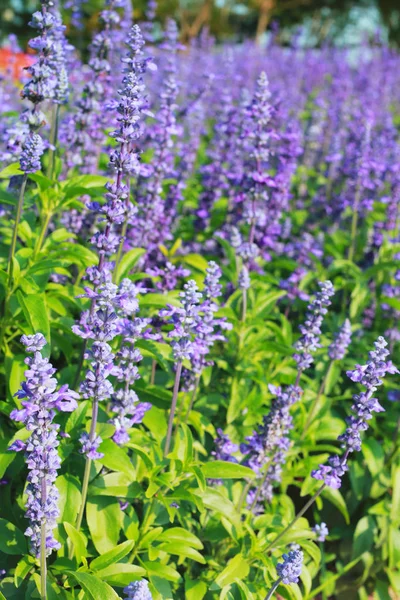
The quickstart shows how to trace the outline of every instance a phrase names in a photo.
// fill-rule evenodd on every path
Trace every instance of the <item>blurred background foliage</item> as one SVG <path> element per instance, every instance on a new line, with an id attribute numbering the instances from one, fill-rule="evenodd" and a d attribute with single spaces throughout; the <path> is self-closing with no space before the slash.
<path id="1" fill-rule="evenodd" d="M 261 43 L 271 32 L 278 37 L 281 43 L 286 44 L 295 38 L 297 43 L 306 46 L 318 46 L 328 43 L 345 46 L 357 46 L 366 40 L 374 40 L 396 46 L 400 45 L 400 0 L 159 0 L 157 18 L 162 23 L 168 15 L 176 18 L 180 24 L 183 41 L 187 41 L 196 36 L 203 27 L 207 26 L 218 41 L 242 41 L 249 38 L 257 38 Z M 28 24 L 31 14 L 38 4 L 38 0 L 0 0 L 0 18 L 1 28 L 0 39 L 3 43 L 9 33 L 16 33 L 24 49 L 30 36 Z M 64 21 L 67 25 L 70 39 L 79 47 L 85 48 L 97 24 L 97 15 L 105 0 L 82 0 L 84 19 L 83 27 L 79 30 L 71 25 L 70 10 L 64 10 Z M 147 0 L 134 0 L 135 19 L 143 19 Z"/>

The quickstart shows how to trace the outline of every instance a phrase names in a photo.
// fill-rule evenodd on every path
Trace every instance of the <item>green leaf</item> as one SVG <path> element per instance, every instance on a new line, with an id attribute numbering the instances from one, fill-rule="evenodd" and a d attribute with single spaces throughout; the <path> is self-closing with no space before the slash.
<path id="1" fill-rule="evenodd" d="M 158 541 L 178 542 L 194 547 L 192 548 L 202 549 L 203 545 L 199 538 L 190 532 L 185 529 L 178 527 L 174 527 L 164 531 L 158 538 Z"/>
<path id="2" fill-rule="evenodd" d="M 205 273 L 208 266 L 208 262 L 203 256 L 196 254 L 188 254 L 183 256 L 182 257 L 182 262 L 202 273 Z"/>
<path id="3" fill-rule="evenodd" d="M 119 545 L 111 550 L 96 558 L 91 562 L 90 566 L 91 570 L 95 571 L 107 568 L 111 565 L 118 562 L 123 558 L 131 551 L 134 546 L 134 541 L 128 540 Z"/>
<path id="4" fill-rule="evenodd" d="M 113 471 L 125 473 L 132 481 L 136 480 L 136 473 L 131 461 L 125 450 L 119 446 L 111 439 L 107 439 L 102 442 L 99 448 L 100 452 L 104 453 L 104 457 L 98 460 L 100 463 L 104 465 L 109 469 Z"/>
<path id="5" fill-rule="evenodd" d="M 352 560 L 357 558 L 372 548 L 374 541 L 374 536 L 375 522 L 372 516 L 366 516 L 361 518 L 358 522 L 354 533 L 352 553 Z"/>
<path id="6" fill-rule="evenodd" d="M 49 354 L 50 342 L 50 326 L 48 312 L 44 294 L 35 294 L 25 295 L 19 290 L 17 290 L 17 295 L 18 301 L 21 307 L 32 334 L 38 333 L 42 333 L 46 339 L 47 343 L 44 350 Z"/>
<path id="7" fill-rule="evenodd" d="M 103 476 L 97 477 L 89 487 L 89 497 L 98 496 L 110 496 L 115 498 L 117 496 L 129 499 L 133 499 L 139 497 L 142 492 L 141 486 L 136 482 L 132 482 L 130 477 L 123 473 L 112 472 Z"/>
<path id="8" fill-rule="evenodd" d="M 349 524 L 350 522 L 350 518 L 346 503 L 341 493 L 337 489 L 333 489 L 329 487 L 325 487 L 322 493 L 322 496 L 328 499 L 341 513 L 345 519 L 346 523 Z"/>
<path id="9" fill-rule="evenodd" d="M 181 580 L 181 575 L 173 568 L 167 565 L 163 565 L 163 564 L 152 561 L 153 562 L 144 562 L 143 565 L 147 572 L 149 577 L 154 576 L 160 577 L 165 579 L 176 583 Z"/>
<path id="10" fill-rule="evenodd" d="M 22 555 L 26 553 L 27 549 L 26 544 L 26 540 L 22 532 L 12 523 L 0 517 L 0 551 L 10 555 Z"/>
<path id="11" fill-rule="evenodd" d="M 206 478 L 215 479 L 239 479 L 243 478 L 250 479 L 254 479 L 256 475 L 253 470 L 248 467 L 234 463 L 217 460 L 212 462 L 201 464 L 201 470 Z"/>
<path id="12" fill-rule="evenodd" d="M 80 430 L 81 426 L 85 420 L 86 414 L 90 404 L 90 400 L 86 400 L 79 403 L 77 408 L 68 416 L 65 427 L 65 432 L 71 434 L 76 430 Z"/>
<path id="13" fill-rule="evenodd" d="M 16 588 L 20 587 L 20 586 L 32 568 L 35 564 L 35 560 L 31 556 L 27 555 L 22 558 L 18 563 L 15 569 L 14 576 L 14 583 Z"/>
<path id="14" fill-rule="evenodd" d="M 179 298 L 175 294 L 171 293 L 166 294 L 154 293 L 147 293 L 145 297 L 140 298 L 140 307 L 152 307 L 163 308 L 170 304 L 179 308 L 180 304 Z"/>
<path id="15" fill-rule="evenodd" d="M 157 548 L 169 554 L 174 554 L 180 556 L 186 557 L 190 559 L 200 563 L 205 564 L 206 562 L 203 556 L 196 550 L 190 546 L 185 544 L 181 542 L 165 542 L 156 547 Z M 159 538 L 156 540 L 159 541 Z"/>
<path id="16" fill-rule="evenodd" d="M 207 593 L 208 587 L 206 583 L 198 580 L 196 581 L 187 580 L 185 583 L 185 596 L 186 600 L 202 600 Z"/>
<path id="17" fill-rule="evenodd" d="M 85 596 L 85 600 L 121 600 L 119 595 L 105 582 L 102 581 L 94 575 L 82 572 L 69 572 L 68 576 L 74 578 L 81 586 L 89 596 L 87 599 Z"/>
<path id="18" fill-rule="evenodd" d="M 87 555 L 86 548 L 87 543 L 85 536 L 72 525 L 68 522 L 64 522 L 63 524 L 66 532 L 73 548 L 74 554 L 79 566 L 81 559 Z"/>
<path id="19" fill-rule="evenodd" d="M 147 356 L 155 359 L 158 363 L 164 370 L 168 370 L 168 362 L 174 362 L 173 354 L 171 346 L 163 343 L 157 342 L 150 340 L 140 339 L 136 341 L 136 346 L 141 349 L 141 354 L 145 357 Z"/>
<path id="20" fill-rule="evenodd" d="M 144 254 L 146 249 L 140 248 L 134 248 L 125 253 L 122 258 L 119 264 L 118 269 L 118 274 L 117 278 L 119 282 L 121 280 L 128 275 L 135 265 Z M 139 299 L 140 302 L 140 296 Z"/>
<path id="21" fill-rule="evenodd" d="M 146 575 L 146 570 L 142 567 L 135 565 L 124 563 L 116 563 L 118 564 L 113 564 L 106 568 L 97 572 L 97 574 L 101 579 L 109 582 L 110 584 L 123 587 L 129 585 L 130 582 L 140 579 Z"/>
<path id="22" fill-rule="evenodd" d="M 205 492 L 198 490 L 193 490 L 193 494 L 199 497 L 203 503 L 205 507 L 221 515 L 233 524 L 238 532 L 242 532 L 242 524 L 241 519 L 233 503 L 217 489 L 208 488 Z"/>
<path id="23" fill-rule="evenodd" d="M 56 483 L 60 496 L 58 505 L 60 512 L 60 521 L 62 522 L 75 523 L 81 503 L 81 483 L 77 477 L 69 473 L 65 473 L 57 478 Z"/>
<path id="24" fill-rule="evenodd" d="M 400 517 L 400 465 L 395 465 L 394 463 L 392 470 L 392 486 L 393 490 L 392 494 L 391 511 L 391 517 L 393 521 L 398 521 Z"/>
<path id="25" fill-rule="evenodd" d="M 118 543 L 119 535 L 123 519 L 123 513 L 120 508 L 119 502 L 115 499 L 112 500 L 107 497 L 99 497 L 97 498 L 90 498 L 87 503 L 86 514 L 90 532 L 95 547 L 99 554 L 112 550 Z"/>
<path id="26" fill-rule="evenodd" d="M 16 175 L 23 175 L 23 171 L 20 170 L 20 166 L 19 162 L 17 163 L 13 163 L 7 166 L 3 169 L 0 172 L 0 179 L 7 179 L 12 177 Z"/>
<path id="27" fill-rule="evenodd" d="M 215 583 L 222 588 L 232 583 L 237 579 L 241 580 L 245 578 L 248 574 L 250 569 L 249 564 L 244 558 L 241 554 L 237 554 L 235 557 L 230 560 L 225 568 L 216 578 Z"/>

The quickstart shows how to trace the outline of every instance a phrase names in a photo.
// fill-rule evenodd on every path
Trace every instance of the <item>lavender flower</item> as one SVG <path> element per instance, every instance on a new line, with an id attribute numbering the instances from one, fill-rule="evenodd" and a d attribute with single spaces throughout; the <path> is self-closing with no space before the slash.
<path id="1" fill-rule="evenodd" d="M 82 90 L 82 95 L 76 105 L 77 111 L 62 124 L 62 136 L 67 146 L 67 163 L 69 167 L 82 166 L 84 172 L 92 172 L 96 167 L 101 146 L 105 138 L 103 127 L 104 116 L 108 111 L 102 112 L 101 108 L 106 104 L 111 90 L 111 57 L 115 44 L 112 31 L 120 24 L 120 17 L 116 9 L 121 4 L 121 0 L 106 0 L 104 9 L 100 14 L 99 19 L 103 29 L 95 35 L 90 46 L 90 56 L 88 65 L 90 70 L 90 75 Z"/>
<path id="2" fill-rule="evenodd" d="M 215 458 L 216 460 L 220 460 L 230 462 L 237 462 L 237 459 L 232 454 L 238 451 L 238 446 L 232 442 L 227 434 L 225 434 L 221 428 L 217 428 L 217 436 L 214 441 L 215 449 L 211 453 Z"/>
<path id="3" fill-rule="evenodd" d="M 26 173 L 31 173 L 40 169 L 40 159 L 44 150 L 43 141 L 36 132 L 45 122 L 44 114 L 39 110 L 39 104 L 45 100 L 53 97 L 55 81 L 54 74 L 51 64 L 51 59 L 53 52 L 53 46 L 50 35 L 55 25 L 55 18 L 48 10 L 52 5 L 51 0 L 41 0 L 41 11 L 34 12 L 30 25 L 40 33 L 29 42 L 30 47 L 39 52 L 37 61 L 26 69 L 32 78 L 24 86 L 21 94 L 22 98 L 27 99 L 33 104 L 33 108 L 23 113 L 21 120 L 29 126 L 29 132 L 22 146 L 22 151 L 20 161 L 20 169 Z"/>
<path id="4" fill-rule="evenodd" d="M 249 289 L 251 285 L 251 282 L 248 269 L 244 264 L 239 274 L 238 281 L 238 285 L 240 289 L 245 290 Z"/>
<path id="5" fill-rule="evenodd" d="M 341 327 L 335 335 L 334 340 L 328 349 L 328 354 L 331 360 L 341 360 L 345 356 L 346 352 L 351 340 L 351 325 L 350 320 L 346 319 Z"/>
<path id="6" fill-rule="evenodd" d="M 44 150 L 44 145 L 41 136 L 33 132 L 27 136 L 23 145 L 20 160 L 20 169 L 26 173 L 33 173 L 41 169 L 41 164 L 40 160 Z"/>
<path id="7" fill-rule="evenodd" d="M 194 280 L 190 280 L 184 286 L 184 291 L 180 293 L 182 308 L 175 307 L 168 305 L 167 309 L 160 310 L 160 317 L 169 319 L 169 323 L 173 325 L 173 329 L 168 333 L 169 337 L 173 340 L 171 344 L 173 349 L 174 359 L 178 362 L 191 358 L 194 347 L 194 340 L 198 319 L 199 303 L 202 298 L 202 294 L 198 290 L 198 286 Z"/>
<path id="8" fill-rule="evenodd" d="M 380 412 L 385 411 L 373 394 L 383 382 L 382 378 L 388 373 L 393 374 L 399 372 L 392 362 L 386 360 L 390 352 L 386 349 L 387 343 L 382 336 L 374 344 L 374 350 L 369 352 L 369 359 L 366 365 L 357 365 L 353 371 L 347 371 L 347 375 L 352 381 L 360 383 L 365 387 L 365 391 L 353 396 L 354 403 L 351 407 L 356 416 L 352 415 L 346 419 L 348 426 L 344 434 L 340 435 L 338 439 L 342 442 L 345 452 L 342 458 L 335 455 L 328 458 L 328 465 L 320 465 L 319 469 L 312 471 L 312 476 L 316 479 L 324 481 L 328 486 L 337 489 L 341 487 L 341 478 L 348 469 L 347 460 L 350 453 L 361 450 L 361 432 L 368 428 L 368 422 L 373 416 L 373 412 Z"/>
<path id="9" fill-rule="evenodd" d="M 25 359 L 28 369 L 25 373 L 26 379 L 16 396 L 21 399 L 22 409 L 12 411 L 11 418 L 24 423 L 31 435 L 26 442 L 17 441 L 10 446 L 10 450 L 19 451 L 24 450 L 29 471 L 28 476 L 26 514 L 30 524 L 25 533 L 30 539 L 31 551 L 37 558 L 40 554 L 42 535 L 45 535 L 46 555 L 50 555 L 53 550 L 60 547 L 53 534 L 59 512 L 58 507 L 58 492 L 55 482 L 60 464 L 60 460 L 57 450 L 59 443 L 57 436 L 59 425 L 52 423 L 57 410 L 71 413 L 77 406 L 77 394 L 64 385 L 57 390 L 57 381 L 53 376 L 56 371 L 48 360 L 40 352 L 47 342 L 41 333 L 30 336 L 22 336 L 21 341 L 26 347 L 27 352 L 32 352 L 34 356 Z"/>
<path id="10" fill-rule="evenodd" d="M 167 206 L 162 195 L 162 185 L 164 178 L 174 173 L 174 156 L 171 150 L 173 146 L 173 138 L 178 132 L 176 121 L 176 101 L 178 93 L 176 57 L 178 46 L 178 30 L 175 22 L 169 19 L 165 36 L 166 40 L 163 46 L 167 59 L 166 74 L 160 94 L 160 105 L 155 126 L 150 134 L 153 143 L 154 153 L 151 165 L 146 165 L 137 181 L 138 214 L 131 226 L 127 236 L 130 243 L 133 247 L 145 247 L 147 252 L 147 260 L 152 253 L 158 254 L 159 245 L 171 238 L 170 230 L 172 219 L 175 218 L 176 199 Z"/>
<path id="11" fill-rule="evenodd" d="M 322 522 L 321 524 L 316 524 L 312 529 L 312 530 L 316 535 L 316 541 L 323 542 L 324 542 L 326 538 L 329 534 L 329 531 L 327 526 L 326 523 Z"/>
<path id="12" fill-rule="evenodd" d="M 159 278 L 155 284 L 157 289 L 163 292 L 171 291 L 177 288 L 179 279 L 187 277 L 190 275 L 190 271 L 179 265 L 173 265 L 171 262 L 167 261 L 164 267 L 155 266 L 147 270 L 147 272 L 150 276 Z"/>
<path id="13" fill-rule="evenodd" d="M 125 600 L 152 600 L 152 595 L 149 589 L 149 585 L 146 579 L 141 579 L 143 580 L 136 581 L 130 584 L 123 589 L 124 593 L 127 594 Z"/>
<path id="14" fill-rule="evenodd" d="M 279 576 L 283 583 L 289 585 L 293 583 L 298 583 L 302 570 L 304 556 L 302 551 L 294 550 L 282 555 L 283 561 L 282 563 L 278 563 L 276 568 Z"/>
<path id="15" fill-rule="evenodd" d="M 257 489 L 251 489 L 247 499 L 248 504 L 257 512 L 262 508 L 258 501 L 272 501 L 273 487 L 281 481 L 282 467 L 286 459 L 286 453 L 290 446 L 290 440 L 288 435 L 293 426 L 293 422 L 290 412 L 290 407 L 301 399 L 302 389 L 297 386 L 290 386 L 286 389 L 270 385 L 269 390 L 276 395 L 269 413 L 264 417 L 262 425 L 250 436 L 246 438 L 246 443 L 242 444 L 240 448 L 245 457 L 245 464 L 254 470 L 257 475 L 264 474 Z"/>
<path id="16" fill-rule="evenodd" d="M 142 356 L 135 344 L 142 331 L 148 324 L 148 319 L 131 318 L 139 309 L 137 298 L 138 288 L 127 278 L 120 283 L 119 296 L 120 313 L 125 317 L 121 321 L 120 327 L 122 335 L 122 341 L 121 348 L 116 357 L 117 361 L 113 373 L 123 386 L 112 394 L 111 410 L 117 415 L 110 422 L 117 427 L 112 439 L 119 445 L 123 445 L 129 441 L 129 435 L 127 430 L 135 424 L 141 423 L 145 414 L 151 407 L 151 403 L 140 403 L 137 395 L 131 387 L 140 376 L 136 364 L 142 360 Z"/>
<path id="17" fill-rule="evenodd" d="M 302 334 L 301 338 L 295 343 L 295 347 L 298 352 L 294 357 L 300 371 L 304 370 L 310 367 L 313 362 L 313 358 L 310 352 L 315 352 L 320 346 L 321 327 L 324 315 L 327 313 L 327 308 L 331 303 L 330 298 L 334 293 L 333 284 L 329 281 L 319 282 L 320 291 L 316 293 L 315 297 L 309 305 L 307 310 L 305 323 L 299 327 Z"/>
<path id="18" fill-rule="evenodd" d="M 53 102 L 57 104 L 65 104 L 68 102 L 69 92 L 69 85 L 67 67 L 67 55 L 69 48 L 64 33 L 66 28 L 63 24 L 59 10 L 56 10 L 54 17 L 54 26 L 49 32 L 52 48 L 52 54 L 49 58 L 49 64 L 52 69 L 55 82 L 52 97 Z"/>

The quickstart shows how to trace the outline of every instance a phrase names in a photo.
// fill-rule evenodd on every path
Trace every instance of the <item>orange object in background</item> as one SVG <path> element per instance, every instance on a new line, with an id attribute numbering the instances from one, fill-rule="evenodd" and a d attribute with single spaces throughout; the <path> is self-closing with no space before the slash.
<path id="1" fill-rule="evenodd" d="M 23 52 L 14 52 L 10 47 L 0 48 L 0 73 L 12 72 L 10 73 L 15 81 L 19 81 L 23 78 L 24 72 L 24 68 L 32 64 L 34 60 L 33 56 L 27 54 Z"/>

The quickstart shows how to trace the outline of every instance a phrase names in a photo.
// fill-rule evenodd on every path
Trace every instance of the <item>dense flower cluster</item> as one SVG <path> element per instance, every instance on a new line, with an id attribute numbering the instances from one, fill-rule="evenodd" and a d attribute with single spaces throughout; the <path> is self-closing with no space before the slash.
<path id="1" fill-rule="evenodd" d="M 152 595 L 149 589 L 149 585 L 146 579 L 141 579 L 143 580 L 133 582 L 123 589 L 126 596 L 126 600 L 152 600 Z"/>
<path id="2" fill-rule="evenodd" d="M 292 550 L 282 556 L 283 562 L 277 564 L 277 572 L 283 583 L 288 585 L 294 583 L 298 582 L 302 571 L 304 556 L 302 551 L 296 550 Z"/>
<path id="3" fill-rule="evenodd" d="M 25 372 L 26 381 L 22 384 L 21 389 L 16 395 L 21 401 L 22 408 L 11 412 L 11 419 L 22 422 L 31 435 L 25 443 L 17 439 L 8 449 L 16 451 L 25 451 L 26 460 L 29 471 L 27 489 L 26 515 L 30 523 L 25 533 L 30 539 L 31 552 L 36 556 L 40 555 L 42 539 L 45 544 L 47 556 L 60 546 L 53 533 L 59 513 L 57 504 L 59 495 L 55 483 L 60 463 L 57 448 L 59 444 L 58 435 L 59 426 L 53 422 L 57 411 L 72 412 L 77 406 L 77 394 L 64 385 L 57 390 L 57 380 L 53 377 L 56 371 L 48 360 L 40 353 L 47 342 L 42 334 L 21 337 L 21 341 L 33 356 L 25 359 L 28 368 Z"/>

